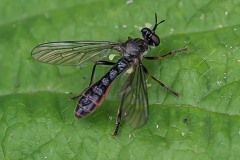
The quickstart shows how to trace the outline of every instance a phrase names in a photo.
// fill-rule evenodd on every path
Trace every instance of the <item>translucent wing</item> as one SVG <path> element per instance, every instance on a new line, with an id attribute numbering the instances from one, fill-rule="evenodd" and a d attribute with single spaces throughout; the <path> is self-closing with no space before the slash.
<path id="1" fill-rule="evenodd" d="M 109 55 L 104 53 L 112 49 L 117 46 L 117 43 L 110 42 L 106 41 L 65 41 L 62 42 L 54 42 L 46 43 L 39 45 L 32 50 L 32 57 L 39 61 L 46 63 L 52 64 L 65 65 L 78 65 L 82 64 L 86 62 L 94 62 L 103 58 Z"/>
<path id="2" fill-rule="evenodd" d="M 137 65 L 132 67 L 132 71 L 128 77 L 123 91 L 122 94 L 121 106 L 123 117 L 124 115 L 127 121 L 133 128 L 137 128 L 142 126 L 143 125 L 144 125 L 148 118 L 149 109 L 148 100 L 147 88 L 145 78 L 145 74 L 143 69 L 142 64 Z"/>

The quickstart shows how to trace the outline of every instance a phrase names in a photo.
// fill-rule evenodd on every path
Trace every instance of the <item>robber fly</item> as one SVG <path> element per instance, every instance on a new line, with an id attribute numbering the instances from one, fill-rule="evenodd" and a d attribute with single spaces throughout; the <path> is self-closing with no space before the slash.
<path id="1" fill-rule="evenodd" d="M 69 41 L 45 43 L 37 46 L 32 50 L 32 57 L 37 60 L 45 63 L 63 65 L 82 65 L 91 62 L 95 62 L 92 71 L 89 87 L 84 90 L 82 94 L 73 98 L 79 98 L 75 110 L 75 116 L 78 118 L 82 118 L 91 113 L 97 108 L 99 107 L 107 95 L 111 85 L 114 80 L 118 75 L 131 69 L 131 73 L 129 73 L 125 82 L 123 90 L 117 117 L 115 130 L 113 136 L 117 135 L 122 120 L 122 116 L 124 116 L 129 124 L 134 128 L 141 127 L 147 121 L 149 112 L 149 106 L 146 81 L 145 79 L 146 75 L 151 78 L 163 87 L 172 93 L 176 96 L 180 95 L 161 82 L 149 73 L 145 66 L 141 63 L 143 58 L 150 60 L 160 60 L 169 55 L 188 50 L 185 48 L 172 51 L 162 56 L 150 57 L 145 56 L 148 50 L 149 46 L 158 46 L 160 43 L 160 38 L 154 33 L 160 23 L 165 21 L 157 22 L 157 16 L 155 13 L 155 24 L 153 29 L 146 28 L 142 28 L 141 31 L 143 39 L 139 38 L 130 38 L 130 36 L 126 42 L 119 42 L 119 43 L 104 41 Z M 111 65 L 112 67 L 100 80 L 94 83 L 93 82 L 95 71 L 97 65 Z M 121 58 L 116 62 L 105 61 L 101 60 L 108 55 L 106 51 L 113 50 L 121 53 Z"/>

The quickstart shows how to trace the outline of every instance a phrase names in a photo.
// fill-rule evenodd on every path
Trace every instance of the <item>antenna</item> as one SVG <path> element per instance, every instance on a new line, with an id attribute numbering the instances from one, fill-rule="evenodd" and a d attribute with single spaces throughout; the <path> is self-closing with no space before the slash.
<path id="1" fill-rule="evenodd" d="M 166 20 L 162 20 L 162 21 L 158 23 L 157 20 L 157 14 L 155 12 L 155 24 L 153 29 L 152 30 L 154 33 L 156 29 L 159 24 L 165 21 Z"/>

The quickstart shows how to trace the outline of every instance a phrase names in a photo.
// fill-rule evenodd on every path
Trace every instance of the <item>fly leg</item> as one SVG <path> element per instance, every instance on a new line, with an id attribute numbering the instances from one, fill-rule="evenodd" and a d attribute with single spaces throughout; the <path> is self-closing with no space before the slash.
<path id="1" fill-rule="evenodd" d="M 122 120 L 122 112 L 121 105 L 118 110 L 118 113 L 116 121 L 116 125 L 115 130 L 113 134 L 113 137 L 116 137 L 118 133 L 119 128 Z"/>
<path id="2" fill-rule="evenodd" d="M 161 56 L 149 57 L 144 57 L 145 59 L 152 60 L 160 60 L 167 56 L 178 53 L 187 51 L 189 49 L 187 47 L 180 49 L 171 51 Z"/>
<path id="3" fill-rule="evenodd" d="M 118 110 L 118 114 L 117 116 L 115 130 L 113 134 L 113 137 L 115 137 L 119 134 L 118 133 L 122 120 L 122 107 L 126 97 L 125 97 L 127 93 L 129 86 L 130 88 L 131 83 L 128 83 L 125 87 L 125 89 L 123 91 L 121 100 L 120 105 Z"/>
<path id="4" fill-rule="evenodd" d="M 92 71 L 91 78 L 90 82 L 89 87 L 92 85 L 93 81 L 96 68 L 97 65 L 114 65 L 115 63 L 114 62 L 102 61 L 96 61 L 93 67 Z M 78 94 L 80 95 L 69 97 L 74 100 L 79 99 L 82 95 L 83 94 Z"/>
<path id="5" fill-rule="evenodd" d="M 114 65 L 115 63 L 116 62 L 102 61 L 96 61 L 93 67 L 92 71 L 91 78 L 89 86 L 91 86 L 93 82 L 95 71 L 97 65 Z"/>
<path id="6" fill-rule="evenodd" d="M 146 74 L 160 85 L 165 88 L 165 89 L 169 91 L 176 96 L 179 97 L 180 94 L 176 92 L 169 87 L 164 84 L 149 73 L 147 69 L 142 65 L 144 70 L 145 75 Z"/>
<path id="7" fill-rule="evenodd" d="M 78 99 L 83 95 L 81 94 L 78 95 L 69 97 L 71 98 L 70 99 L 74 100 Z"/>
<path id="8" fill-rule="evenodd" d="M 171 51 L 161 56 L 151 57 L 144 57 L 145 59 L 152 60 L 160 60 L 166 57 L 167 56 L 181 52 L 184 52 L 188 50 L 188 48 L 187 47 L 180 49 Z M 174 91 L 169 87 L 164 84 L 149 73 L 147 69 L 143 66 L 144 71 L 148 76 L 154 80 L 163 87 L 167 90 L 171 92 L 173 94 L 178 97 L 180 94 Z"/>

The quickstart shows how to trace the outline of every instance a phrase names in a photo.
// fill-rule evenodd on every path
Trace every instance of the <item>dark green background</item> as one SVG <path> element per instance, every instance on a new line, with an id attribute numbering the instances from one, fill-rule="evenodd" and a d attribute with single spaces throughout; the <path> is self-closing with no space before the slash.
<path id="1" fill-rule="evenodd" d="M 222 0 L 183 1 L 153 0 L 136 0 L 128 4 L 123 0 L 116 1 L 104 0 L 64 1 L 0 0 L 0 129 L 0 159 L 114 159 L 159 159 L 168 160 L 172 159 L 197 160 L 224 159 L 234 160 L 240 158 L 240 90 L 240 51 L 239 0 L 226 1 Z M 119 99 L 117 86 L 115 82 L 107 98 L 99 109 L 91 115 L 79 121 L 75 119 L 73 111 L 76 102 L 69 99 L 70 96 L 80 94 L 89 83 L 92 66 L 82 67 L 67 67 L 50 65 L 39 63 L 33 59 L 30 54 L 33 47 L 44 42 L 70 40 L 96 40 L 125 41 L 128 36 L 135 37 L 141 37 L 139 29 L 149 23 L 153 25 L 155 12 L 160 20 L 165 19 L 164 23 L 159 26 L 157 33 L 161 38 L 161 45 L 150 51 L 148 55 L 161 55 L 171 50 L 189 46 L 189 52 L 167 57 L 163 61 L 149 62 L 143 62 L 152 74 L 182 95 L 178 99 L 151 80 L 146 80 L 149 86 L 150 116 L 148 123 L 143 127 L 133 132 L 126 123 L 122 126 L 119 138 L 112 138 Z M 96 79 L 100 77 L 110 68 L 106 67 L 98 67 Z"/>

